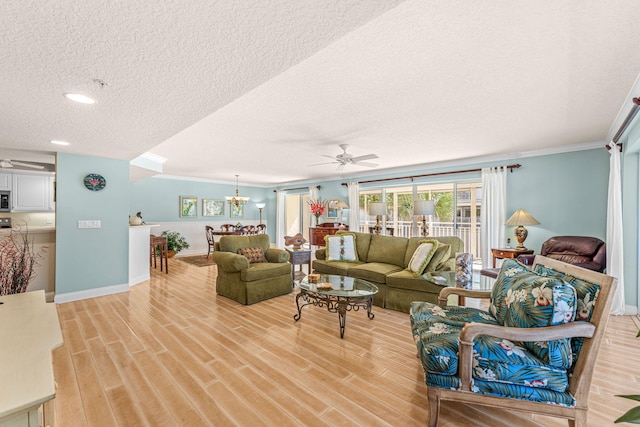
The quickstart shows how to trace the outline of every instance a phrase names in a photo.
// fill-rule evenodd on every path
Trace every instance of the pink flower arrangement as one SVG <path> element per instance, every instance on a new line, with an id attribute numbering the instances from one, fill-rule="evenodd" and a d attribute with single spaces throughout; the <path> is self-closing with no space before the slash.
<path id="1" fill-rule="evenodd" d="M 319 217 L 323 215 L 325 211 L 327 202 L 320 198 L 316 200 L 309 200 L 309 204 L 311 212 L 316 218 L 316 225 L 317 225 L 319 218 Z"/>

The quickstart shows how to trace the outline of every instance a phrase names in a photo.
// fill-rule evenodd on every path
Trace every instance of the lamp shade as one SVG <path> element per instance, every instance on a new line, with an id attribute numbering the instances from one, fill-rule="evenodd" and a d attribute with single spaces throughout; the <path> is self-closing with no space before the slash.
<path id="1" fill-rule="evenodd" d="M 434 201 L 430 200 L 414 200 L 414 215 L 433 215 L 435 212 L 434 205 Z"/>
<path id="2" fill-rule="evenodd" d="M 335 206 L 336 209 L 347 209 L 350 207 L 343 201 L 338 201 Z"/>
<path id="3" fill-rule="evenodd" d="M 382 202 L 371 202 L 369 206 L 369 214 L 372 215 L 386 215 L 386 204 Z"/>
<path id="4" fill-rule="evenodd" d="M 526 211 L 522 209 L 518 209 L 506 222 L 505 225 L 509 226 L 532 225 L 537 225 L 541 223 L 538 221 Z"/>
<path id="5" fill-rule="evenodd" d="M 263 209 L 266 205 L 265 203 L 256 203 L 256 207 L 259 209 Z"/>

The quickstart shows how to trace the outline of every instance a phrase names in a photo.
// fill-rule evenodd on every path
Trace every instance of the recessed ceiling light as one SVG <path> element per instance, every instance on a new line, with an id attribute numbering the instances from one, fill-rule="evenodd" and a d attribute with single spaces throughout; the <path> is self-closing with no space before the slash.
<path id="1" fill-rule="evenodd" d="M 84 95 L 75 93 L 63 93 L 66 98 L 76 102 L 87 104 L 94 104 L 96 101 L 93 99 Z"/>
<path id="2" fill-rule="evenodd" d="M 70 143 L 65 141 L 55 140 L 54 140 L 49 141 L 53 144 L 62 145 L 67 146 L 65 145 L 70 145 Z"/>

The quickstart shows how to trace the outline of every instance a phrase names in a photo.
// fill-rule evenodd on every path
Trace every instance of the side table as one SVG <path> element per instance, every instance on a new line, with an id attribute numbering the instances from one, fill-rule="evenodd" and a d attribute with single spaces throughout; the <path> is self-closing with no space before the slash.
<path id="1" fill-rule="evenodd" d="M 535 253 L 530 249 L 524 249 L 520 250 L 513 248 L 492 248 L 491 250 L 492 254 L 492 258 L 493 268 L 496 268 L 496 260 L 499 259 L 506 259 L 504 258 L 514 259 L 521 255 L 527 255 Z"/>
<path id="2" fill-rule="evenodd" d="M 296 280 L 296 276 L 299 275 L 304 278 L 305 274 L 302 269 L 303 264 L 306 263 L 308 266 L 308 273 L 311 273 L 311 249 L 305 249 L 285 248 L 290 255 L 290 261 L 292 265 L 292 276 L 293 280 Z M 300 270 L 296 273 L 295 269 L 296 265 L 300 265 Z"/>

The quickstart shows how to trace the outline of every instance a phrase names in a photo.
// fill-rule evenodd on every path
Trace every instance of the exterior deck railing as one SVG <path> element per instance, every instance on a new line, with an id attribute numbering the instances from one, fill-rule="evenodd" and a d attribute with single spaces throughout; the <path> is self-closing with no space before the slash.
<path id="1" fill-rule="evenodd" d="M 478 224 L 475 228 L 471 228 L 470 224 L 466 223 L 457 224 L 457 229 L 452 222 L 431 222 L 428 229 L 430 237 L 456 236 L 463 240 L 465 251 L 473 253 L 474 259 L 480 259 L 480 225 Z M 400 221 L 396 224 L 387 220 L 386 227 L 394 229 L 394 236 L 407 237 L 420 236 L 421 229 L 419 227 L 415 233 L 412 230 L 412 223 L 408 221 Z M 369 233 L 369 228 L 375 226 L 374 222 L 360 223 L 360 232 Z"/>

